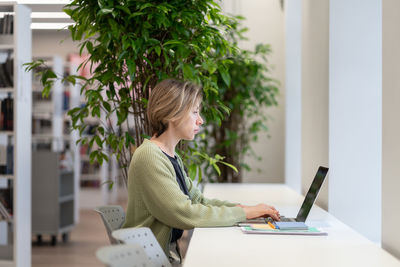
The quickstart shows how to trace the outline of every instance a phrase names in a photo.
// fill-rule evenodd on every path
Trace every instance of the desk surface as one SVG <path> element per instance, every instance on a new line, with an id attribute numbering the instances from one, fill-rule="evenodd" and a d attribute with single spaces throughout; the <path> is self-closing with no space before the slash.
<path id="1" fill-rule="evenodd" d="M 400 266 L 400 261 L 381 248 L 338 220 L 327 212 L 315 205 L 306 221 L 309 226 L 316 226 L 328 232 L 328 236 L 296 236 L 245 234 L 237 227 L 203 228 L 196 228 L 189 245 L 184 264 L 185 267 L 208 266 L 295 266 L 335 266 Z M 204 193 L 206 197 L 222 199 L 249 205 L 263 202 L 275 206 L 284 216 L 295 217 L 304 198 L 283 184 L 208 184 L 205 188 Z"/>

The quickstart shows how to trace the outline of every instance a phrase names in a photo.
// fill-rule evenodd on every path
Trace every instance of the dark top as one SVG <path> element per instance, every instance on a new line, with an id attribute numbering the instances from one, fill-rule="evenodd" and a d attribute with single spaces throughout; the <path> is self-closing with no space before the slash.
<path id="1" fill-rule="evenodd" d="M 181 190 L 185 195 L 189 196 L 189 192 L 187 186 L 185 182 L 184 176 L 180 167 L 178 161 L 176 157 L 172 157 L 167 154 L 164 152 L 163 152 L 169 159 L 171 162 L 174 168 L 176 176 L 176 179 L 179 185 Z M 171 243 L 176 241 L 181 238 L 182 234 L 183 234 L 183 230 L 179 229 L 173 228 L 172 232 L 172 236 Z"/>

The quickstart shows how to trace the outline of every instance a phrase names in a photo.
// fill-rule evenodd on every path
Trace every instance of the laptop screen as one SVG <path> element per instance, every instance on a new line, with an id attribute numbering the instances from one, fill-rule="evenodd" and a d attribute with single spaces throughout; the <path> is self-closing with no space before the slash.
<path id="1" fill-rule="evenodd" d="M 313 205 L 321 187 L 326 176 L 328 171 L 328 168 L 322 167 L 320 166 L 308 191 L 302 205 L 296 218 L 296 221 L 300 221 L 304 222 L 306 219 Z"/>

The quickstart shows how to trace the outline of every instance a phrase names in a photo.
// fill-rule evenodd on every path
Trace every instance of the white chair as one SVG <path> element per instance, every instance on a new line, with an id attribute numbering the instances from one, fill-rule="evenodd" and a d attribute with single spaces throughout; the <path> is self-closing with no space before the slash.
<path id="1" fill-rule="evenodd" d="M 125 213 L 122 207 L 118 205 L 109 205 L 107 206 L 101 206 L 94 209 L 95 211 L 99 213 L 101 217 L 106 228 L 107 233 L 110 240 L 111 244 L 118 244 L 119 242 L 112 237 L 111 233 L 115 230 L 120 229 L 123 224 L 125 221 Z"/>
<path id="2" fill-rule="evenodd" d="M 156 267 L 152 262 L 148 260 L 147 254 L 146 254 L 141 246 L 136 244 L 119 244 L 117 245 L 112 245 L 99 248 L 96 252 L 96 257 L 103 263 L 107 266 L 112 267 Z"/>
<path id="3" fill-rule="evenodd" d="M 144 250 L 148 256 L 149 260 L 153 262 L 155 266 L 160 267 L 172 267 L 168 259 L 155 237 L 150 228 L 145 227 L 139 228 L 135 228 L 131 227 L 133 228 L 128 228 L 116 230 L 112 232 L 112 237 L 126 244 L 139 244 Z"/>

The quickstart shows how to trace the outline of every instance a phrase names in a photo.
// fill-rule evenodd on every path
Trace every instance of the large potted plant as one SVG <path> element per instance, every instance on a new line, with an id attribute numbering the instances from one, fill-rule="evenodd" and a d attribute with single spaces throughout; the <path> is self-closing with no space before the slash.
<path id="1" fill-rule="evenodd" d="M 88 52 L 88 59 L 81 64 L 80 68 L 87 65 L 91 67 L 93 75 L 89 78 L 73 75 L 62 77 L 47 67 L 40 73 L 45 95 L 48 94 L 54 81 L 58 79 L 81 84 L 81 94 L 86 98 L 86 105 L 74 108 L 68 112 L 72 120 L 72 126 L 83 136 L 77 141 L 92 148 L 90 155 L 91 160 L 101 163 L 109 158 L 103 148 L 108 147 L 117 157 L 125 183 L 127 180 L 127 171 L 133 152 L 133 147 L 139 146 L 150 131 L 146 116 L 146 103 L 152 88 L 161 80 L 170 77 L 193 81 L 203 86 L 205 98 L 214 99 L 205 103 L 202 111 L 209 121 L 220 121 L 229 110 L 219 99 L 218 77 L 222 75 L 227 83 L 229 78 L 228 65 L 232 62 L 223 55 L 234 53 L 237 48 L 226 40 L 223 33 L 231 27 L 232 20 L 222 14 L 219 6 L 213 0 L 198 0 L 194 1 L 178 0 L 169 1 L 89 0 L 74 0 L 63 9 L 76 23 L 69 27 L 71 38 L 79 43 L 81 53 Z M 218 168 L 217 163 L 222 161 L 221 157 L 210 156 L 204 146 L 197 146 L 188 148 L 183 156 L 192 178 L 202 172 L 197 162 L 206 159 L 211 167 Z M 102 110 L 106 115 L 106 119 L 92 130 L 96 135 L 90 136 L 82 135 L 87 127 L 83 120 L 89 116 L 100 118 Z M 26 64 L 28 70 L 42 67 L 43 61 L 37 61 Z M 114 115 L 117 119 L 116 125 L 110 122 Z M 218 66 L 213 64 L 218 58 Z"/>

